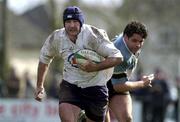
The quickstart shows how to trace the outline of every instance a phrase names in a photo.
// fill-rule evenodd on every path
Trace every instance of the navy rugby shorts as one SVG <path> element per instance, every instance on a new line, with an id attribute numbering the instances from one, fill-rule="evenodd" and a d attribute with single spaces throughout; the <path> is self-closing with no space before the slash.
<path id="1" fill-rule="evenodd" d="M 107 82 L 107 86 L 109 91 L 108 90 L 109 94 L 108 92 L 109 96 L 109 98 L 110 100 L 113 96 L 118 95 L 129 95 L 130 94 L 129 91 L 123 92 L 116 92 L 113 87 L 113 85 L 111 79 Z M 127 75 L 125 73 L 121 73 L 123 74 L 114 75 L 111 77 L 118 80 L 123 79 L 127 79 Z M 125 82 L 124 80 L 123 82 Z"/>
<path id="2" fill-rule="evenodd" d="M 85 88 L 81 88 L 76 85 L 69 83 L 66 81 L 64 79 L 60 85 L 59 100 L 59 104 L 64 103 L 69 103 L 75 105 L 79 107 L 83 110 L 84 110 L 87 117 L 92 120 L 98 122 L 103 122 L 103 120 L 104 120 L 108 105 L 108 90 L 106 86 L 94 86 Z"/>

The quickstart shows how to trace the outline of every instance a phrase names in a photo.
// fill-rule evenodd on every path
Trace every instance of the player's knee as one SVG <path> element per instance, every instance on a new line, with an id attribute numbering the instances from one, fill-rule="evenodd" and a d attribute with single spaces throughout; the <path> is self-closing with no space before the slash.
<path id="1" fill-rule="evenodd" d="M 126 118 L 126 122 L 132 122 L 132 117 L 133 116 L 129 115 L 127 116 L 126 116 L 125 120 Z"/>
<path id="2" fill-rule="evenodd" d="M 67 116 L 60 113 L 59 114 L 60 120 L 63 122 L 73 122 L 74 120 L 74 118 L 72 117 Z"/>
<path id="3" fill-rule="evenodd" d="M 132 116 L 127 114 L 125 115 L 123 115 L 119 118 L 118 119 L 119 121 L 126 122 L 132 122 Z"/>
<path id="4" fill-rule="evenodd" d="M 69 117 L 62 117 L 61 115 L 60 120 L 63 122 L 73 122 L 73 120 Z"/>

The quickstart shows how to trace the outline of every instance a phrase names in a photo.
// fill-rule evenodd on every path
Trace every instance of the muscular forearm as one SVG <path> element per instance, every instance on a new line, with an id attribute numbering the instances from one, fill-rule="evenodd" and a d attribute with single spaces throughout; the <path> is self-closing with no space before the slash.
<path id="1" fill-rule="evenodd" d="M 121 63 L 122 62 L 122 58 L 118 58 L 110 57 L 108 58 L 102 62 L 97 65 L 97 71 L 103 70 L 108 68 L 113 67 Z"/>
<path id="2" fill-rule="evenodd" d="M 48 64 L 45 64 L 41 62 L 39 62 L 38 68 L 37 81 L 37 88 L 43 88 L 43 86 L 45 78 L 48 68 Z"/>
<path id="3" fill-rule="evenodd" d="M 145 74 L 140 81 L 126 81 L 125 83 L 121 83 L 115 84 L 113 86 L 115 90 L 115 91 L 120 92 L 122 92 L 134 90 L 140 88 L 148 87 L 152 87 L 151 82 L 154 78 L 154 76 L 155 75 L 151 74 L 147 76 Z"/>
<path id="4" fill-rule="evenodd" d="M 121 63 L 122 62 L 122 58 L 119 58 L 112 57 L 108 58 L 101 62 L 97 64 L 93 63 L 94 62 L 89 62 L 85 64 L 81 65 L 79 65 L 79 69 L 80 68 L 85 71 L 87 72 L 91 72 L 98 71 L 110 68 L 115 66 Z"/>
<path id="5" fill-rule="evenodd" d="M 115 90 L 115 91 L 120 92 L 130 91 L 133 90 L 145 87 L 144 83 L 142 82 L 144 81 L 136 81 L 130 82 L 132 81 L 128 81 L 125 83 L 120 83 L 122 84 L 118 83 L 120 84 L 114 84 L 113 86 Z"/>

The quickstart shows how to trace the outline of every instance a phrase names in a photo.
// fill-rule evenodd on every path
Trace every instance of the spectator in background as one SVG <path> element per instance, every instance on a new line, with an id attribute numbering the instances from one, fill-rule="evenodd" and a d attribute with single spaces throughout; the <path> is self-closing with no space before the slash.
<path id="1" fill-rule="evenodd" d="M 20 85 L 20 78 L 17 76 L 15 68 L 12 67 L 10 70 L 9 77 L 8 75 L 7 83 L 8 97 L 16 98 L 20 96 L 17 95 L 19 95 Z"/>
<path id="2" fill-rule="evenodd" d="M 33 98 L 34 96 L 34 88 L 32 84 L 33 84 L 32 81 L 33 83 L 32 79 L 31 79 L 28 71 L 25 71 L 24 75 L 23 78 L 24 76 L 25 86 L 25 97 L 28 98 Z"/>
<path id="3" fill-rule="evenodd" d="M 176 122 L 179 122 L 180 121 L 179 118 L 180 118 L 179 111 L 180 107 L 179 102 L 180 104 L 180 98 L 178 97 L 177 97 L 176 101 L 175 102 L 175 108 L 174 106 L 175 110 L 175 118 Z M 180 76 L 177 76 L 175 80 L 176 86 L 178 93 L 178 95 L 179 97 L 180 95 Z"/>
<path id="4" fill-rule="evenodd" d="M 144 87 L 146 88 L 138 89 L 131 91 L 132 95 L 134 96 L 136 100 L 140 101 L 142 104 L 142 122 L 150 122 L 151 116 L 151 104 L 150 89 L 153 87 Z M 137 74 L 137 80 L 143 79 L 142 78 L 142 73 L 138 73 L 140 74 Z"/>
<path id="5" fill-rule="evenodd" d="M 171 99 L 170 94 L 169 88 L 168 85 L 168 81 L 166 77 L 165 78 L 165 74 L 162 69 L 158 68 L 156 68 L 155 71 L 155 77 L 153 81 L 152 82 L 152 87 L 153 88 L 149 89 L 150 96 L 151 100 L 149 106 L 151 109 L 151 122 L 164 122 L 165 115 L 166 111 L 166 109 Z"/>
<path id="6" fill-rule="evenodd" d="M 0 97 L 4 96 L 3 95 L 3 91 L 2 93 L 3 89 L 2 91 L 3 87 L 3 81 L 0 77 Z"/>

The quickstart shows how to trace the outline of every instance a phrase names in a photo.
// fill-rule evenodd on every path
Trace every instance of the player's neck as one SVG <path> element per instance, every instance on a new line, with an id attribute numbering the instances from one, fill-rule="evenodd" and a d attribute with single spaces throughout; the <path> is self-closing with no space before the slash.
<path id="1" fill-rule="evenodd" d="M 77 37 L 78 36 L 69 36 L 69 39 L 74 43 L 76 43 Z"/>

